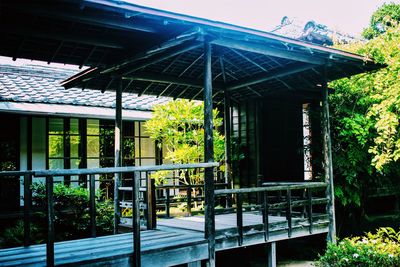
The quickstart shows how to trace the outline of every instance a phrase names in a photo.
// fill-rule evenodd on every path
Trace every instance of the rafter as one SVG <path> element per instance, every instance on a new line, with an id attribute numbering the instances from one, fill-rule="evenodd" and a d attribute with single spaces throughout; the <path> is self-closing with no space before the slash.
<path id="1" fill-rule="evenodd" d="M 269 80 L 283 77 L 289 75 L 297 73 L 310 69 L 311 69 L 316 66 L 315 65 L 305 64 L 295 64 L 293 65 L 276 69 L 271 71 L 267 73 L 263 73 L 250 78 L 235 82 L 228 85 L 227 86 L 228 91 L 232 91 L 237 89 L 255 84 L 265 82 Z"/>
<path id="2" fill-rule="evenodd" d="M 123 79 L 130 80 L 145 81 L 161 83 L 173 84 L 193 87 L 200 88 L 204 87 L 203 86 L 203 82 L 200 80 L 191 79 L 187 78 L 179 78 L 174 76 L 162 74 L 154 73 L 143 73 L 139 74 L 130 76 L 124 76 Z M 214 88 L 221 88 L 224 86 L 218 82 L 214 82 Z"/>
<path id="3" fill-rule="evenodd" d="M 262 44 L 243 41 L 222 37 L 221 38 L 217 38 L 211 41 L 211 43 L 233 49 L 237 49 L 251 52 L 261 54 L 267 56 L 271 56 L 275 57 L 282 58 L 289 60 L 312 64 L 321 65 L 326 63 L 324 59 L 318 57 L 310 54 L 310 55 L 288 50 L 279 49 Z"/>

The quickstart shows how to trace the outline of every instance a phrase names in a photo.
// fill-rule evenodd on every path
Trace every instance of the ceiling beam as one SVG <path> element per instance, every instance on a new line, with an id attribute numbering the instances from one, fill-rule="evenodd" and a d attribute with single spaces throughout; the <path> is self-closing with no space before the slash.
<path id="1" fill-rule="evenodd" d="M 201 47 L 203 45 L 199 42 L 193 42 L 189 41 L 189 42 L 182 45 L 177 46 L 163 53 L 158 54 L 152 57 L 145 59 L 140 62 L 137 62 L 130 68 L 131 65 L 126 66 L 118 73 L 124 76 L 125 76 L 137 71 L 150 65 L 166 60 L 170 58 L 197 48 Z"/>
<path id="2" fill-rule="evenodd" d="M 64 87 L 69 88 L 73 87 L 82 82 L 86 82 L 100 75 L 122 75 L 127 68 L 131 71 L 139 69 L 151 64 L 161 61 L 179 54 L 191 49 L 200 44 L 196 44 L 193 40 L 198 38 L 199 28 L 194 28 L 158 45 L 136 54 L 135 55 L 123 60 L 104 69 L 94 69 L 89 73 L 83 72 L 68 79 L 62 83 Z M 128 68 L 132 65 L 132 69 Z"/>
<path id="3" fill-rule="evenodd" d="M 177 77 L 169 75 L 154 73 L 142 73 L 144 74 L 140 74 L 129 76 L 123 76 L 123 79 L 141 81 L 145 81 L 161 83 L 173 84 L 193 87 L 198 88 L 202 88 L 204 84 L 202 80 L 198 80 L 186 78 Z M 213 82 L 214 87 L 215 89 L 219 89 L 223 88 L 223 85 L 217 82 Z"/>
<path id="4" fill-rule="evenodd" d="M 217 45 L 227 47 L 233 49 L 237 49 L 260 54 L 267 56 L 270 56 L 287 59 L 288 60 L 297 61 L 311 64 L 322 65 L 326 63 L 325 59 L 320 58 L 312 54 L 308 54 L 300 53 L 295 51 L 280 49 L 274 47 L 268 46 L 268 44 L 255 43 L 253 42 L 236 40 L 224 37 L 220 37 L 212 40 L 211 43 Z"/>
<path id="5" fill-rule="evenodd" d="M 237 89 L 255 84 L 265 82 L 269 80 L 283 77 L 289 75 L 301 72 L 315 67 L 315 65 L 305 64 L 294 64 L 294 65 L 282 67 L 271 71 L 267 73 L 263 73 L 247 79 L 236 81 L 232 83 L 227 85 L 227 89 L 228 91 L 232 91 Z"/>

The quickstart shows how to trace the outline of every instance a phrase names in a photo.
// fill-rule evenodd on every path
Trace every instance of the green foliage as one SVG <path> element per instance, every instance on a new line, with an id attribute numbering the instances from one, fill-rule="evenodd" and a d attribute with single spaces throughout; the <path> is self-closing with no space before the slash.
<path id="1" fill-rule="evenodd" d="M 400 233 L 391 228 L 380 228 L 376 234 L 368 233 L 362 237 L 346 238 L 342 240 L 336 245 L 332 243 L 328 244 L 327 250 L 324 255 L 320 256 L 317 266 L 330 267 L 365 266 L 369 266 L 392 267 L 400 265 Z"/>
<path id="2" fill-rule="evenodd" d="M 393 21 L 400 21 L 400 4 L 393 3 L 386 3 L 382 5 L 379 9 L 374 12 L 372 16 L 370 21 L 370 25 L 365 29 L 362 34 L 364 38 L 371 39 L 381 34 L 387 30 L 387 28 L 393 26 Z"/>
<path id="3" fill-rule="evenodd" d="M 0 239 L 0 248 L 3 247 L 13 247 L 22 245 L 24 240 L 24 224 L 22 220 L 18 220 L 14 227 L 9 228 L 5 229 Z M 31 225 L 31 235 L 30 237 L 32 241 L 36 244 L 43 242 L 42 236 L 40 235 L 39 230 L 35 225 Z"/>
<path id="4" fill-rule="evenodd" d="M 204 161 L 204 109 L 203 104 L 198 102 L 185 100 L 170 101 L 167 104 L 159 105 L 155 107 L 152 119 L 148 120 L 144 125 L 151 138 L 157 140 L 164 150 L 165 158 L 175 164 L 197 163 Z M 214 132 L 214 157 L 215 161 L 219 161 L 223 160 L 224 154 L 224 137 L 216 129 Z M 214 129 L 222 125 L 222 119 L 218 117 L 218 111 L 214 109 L 213 113 Z M 189 171 L 189 177 L 193 183 L 201 181 L 201 174 L 194 171 Z M 156 178 L 158 184 L 166 175 L 166 173 L 153 175 L 152 178 Z M 189 183 L 187 173 L 181 173 L 180 179 L 185 183 Z"/>
<path id="5" fill-rule="evenodd" d="M 387 27 L 385 32 L 366 43 L 357 43 L 349 45 L 339 46 L 339 48 L 360 54 L 373 59 L 379 63 L 388 65 L 384 69 L 371 73 L 358 75 L 330 83 L 330 86 L 335 89 L 335 93 L 330 96 L 332 111 L 332 134 L 334 146 L 334 162 L 337 186 L 335 191 L 336 195 L 344 205 L 360 206 L 367 188 L 371 186 L 389 181 L 398 174 L 398 161 L 400 157 L 400 129 L 399 125 L 400 103 L 400 45 L 400 26 Z"/>
<path id="6" fill-rule="evenodd" d="M 70 187 L 60 183 L 54 185 L 54 200 L 56 239 L 58 241 L 80 238 L 88 236 L 90 224 L 89 203 L 89 193 L 88 189 L 80 187 Z M 32 239 L 34 243 L 41 243 L 46 237 L 47 229 L 45 209 L 46 205 L 46 191 L 44 183 L 34 183 L 32 186 L 32 198 L 34 210 L 40 210 L 35 213 L 34 219 L 31 225 Z M 96 227 L 98 235 L 112 234 L 113 229 L 113 203 L 108 200 L 100 200 L 101 191 L 96 192 Z M 23 222 L 21 221 L 14 226 L 9 228 L 4 231 L 0 239 L 2 240 L 1 247 L 23 245 Z M 62 231 L 57 230 L 62 228 Z"/>
<path id="7" fill-rule="evenodd" d="M 112 201 L 108 200 L 103 200 L 105 201 L 97 201 L 96 204 L 96 229 L 97 235 L 105 235 L 110 234 L 113 232 L 114 224 L 114 206 Z"/>

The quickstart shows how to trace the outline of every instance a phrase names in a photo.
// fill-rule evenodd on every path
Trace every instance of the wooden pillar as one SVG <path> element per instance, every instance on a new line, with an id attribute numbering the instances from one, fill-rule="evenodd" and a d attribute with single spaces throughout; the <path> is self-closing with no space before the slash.
<path id="1" fill-rule="evenodd" d="M 213 116 L 212 93 L 212 81 L 211 58 L 211 44 L 206 40 L 204 43 L 204 63 L 205 61 L 204 70 L 204 162 L 214 162 L 213 132 Z M 215 267 L 215 231 L 214 190 L 214 185 L 213 168 L 206 168 L 204 176 L 205 188 L 205 237 L 208 241 L 209 245 L 209 252 L 208 267 Z"/>
<path id="2" fill-rule="evenodd" d="M 336 242 L 336 229 L 335 214 L 334 193 L 333 174 L 332 153 L 330 132 L 329 109 L 329 104 L 327 82 L 327 71 L 326 66 L 324 67 L 322 92 L 323 98 L 322 112 L 323 114 L 322 119 L 323 147 L 323 165 L 325 176 L 325 182 L 329 185 L 327 186 L 326 195 L 328 199 L 327 211 L 329 218 L 329 231 L 327 236 L 327 240 L 331 242 Z"/>
<path id="3" fill-rule="evenodd" d="M 122 78 L 117 81 L 119 82 L 118 87 L 116 90 L 116 103 L 115 126 L 115 134 L 114 145 L 115 151 L 114 158 L 114 167 L 122 167 L 122 153 L 121 148 L 122 148 L 121 144 L 122 138 Z M 119 188 L 121 184 L 121 173 L 115 173 L 114 188 L 114 234 L 117 234 L 120 214 L 119 199 Z"/>
<path id="4" fill-rule="evenodd" d="M 267 266 L 270 267 L 276 267 L 276 243 L 274 242 L 270 242 L 272 243 L 267 243 L 267 252 L 268 262 Z"/>
<path id="5" fill-rule="evenodd" d="M 230 98 L 228 93 L 225 89 L 224 96 L 224 123 L 225 145 L 225 183 L 227 184 L 231 184 L 231 188 L 233 188 L 231 176 L 231 125 L 230 102 Z"/>

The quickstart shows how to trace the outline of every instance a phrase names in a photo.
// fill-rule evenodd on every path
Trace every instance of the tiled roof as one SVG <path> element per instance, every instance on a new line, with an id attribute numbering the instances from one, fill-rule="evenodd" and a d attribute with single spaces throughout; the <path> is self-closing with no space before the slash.
<path id="1" fill-rule="evenodd" d="M 311 20 L 312 21 L 303 21 L 296 18 L 290 18 L 286 16 L 282 18 L 282 19 L 280 24 L 270 31 L 270 32 L 290 38 L 297 39 L 314 43 L 322 45 L 331 45 L 335 42 L 336 43 L 348 43 L 353 42 L 357 39 L 352 36 L 331 29 L 324 25 Z"/>
<path id="2" fill-rule="evenodd" d="M 57 68 L 50 66 L 26 65 L 22 66 L 4 65 L 0 65 L 0 101 L 34 103 L 63 104 L 82 106 L 104 107 L 108 108 L 115 107 L 115 93 L 107 91 L 103 93 L 93 90 L 84 90 L 76 88 L 65 90 L 59 83 L 77 72 L 69 69 Z M 123 93 L 123 109 L 134 110 L 152 110 L 153 105 L 165 103 L 172 99 L 163 97 L 158 98 L 154 96 L 142 96 L 138 97 L 136 94 L 128 93 Z"/>

